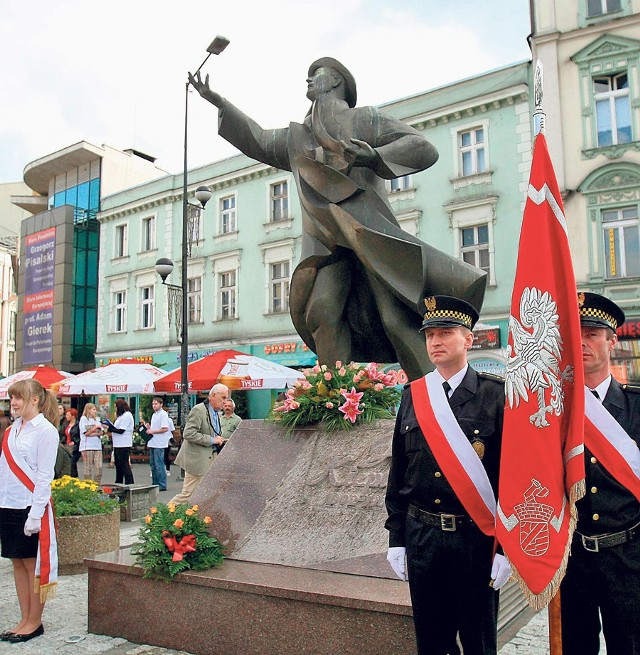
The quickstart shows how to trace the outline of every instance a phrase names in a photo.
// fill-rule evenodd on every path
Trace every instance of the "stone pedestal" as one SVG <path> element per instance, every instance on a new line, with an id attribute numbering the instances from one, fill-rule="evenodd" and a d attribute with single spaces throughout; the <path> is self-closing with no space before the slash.
<path id="1" fill-rule="evenodd" d="M 120 521 L 131 522 L 142 518 L 149 512 L 149 508 L 158 503 L 159 489 L 158 485 L 129 485 L 113 484 L 108 486 L 112 489 L 113 493 L 121 499 L 120 512 Z"/>
<path id="2" fill-rule="evenodd" d="M 86 570 L 83 560 L 98 554 L 110 552 L 120 548 L 120 511 L 117 507 L 112 513 L 104 514 L 57 517 L 57 532 L 59 567 L 60 575 L 85 572 Z"/>

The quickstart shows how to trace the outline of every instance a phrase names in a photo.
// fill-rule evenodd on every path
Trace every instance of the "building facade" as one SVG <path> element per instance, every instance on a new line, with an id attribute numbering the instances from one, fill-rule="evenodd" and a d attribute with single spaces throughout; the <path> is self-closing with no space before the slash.
<path id="1" fill-rule="evenodd" d="M 547 116 L 545 132 L 563 196 L 578 289 L 604 294 L 620 305 L 627 315 L 627 323 L 619 332 L 619 347 L 615 350 L 616 376 L 622 381 L 640 381 L 640 0 L 585 0 L 563 1 L 533 0 L 532 33 L 533 60 L 540 59 L 544 68 L 544 105 Z"/>

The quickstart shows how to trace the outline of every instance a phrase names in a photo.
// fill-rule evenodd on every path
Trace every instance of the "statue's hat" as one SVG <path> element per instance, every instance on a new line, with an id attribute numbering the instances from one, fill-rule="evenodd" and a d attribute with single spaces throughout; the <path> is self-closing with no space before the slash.
<path id="1" fill-rule="evenodd" d="M 474 307 L 466 301 L 454 297 L 439 295 L 425 297 L 420 307 L 420 311 L 423 315 L 423 323 L 420 331 L 432 327 L 451 327 L 462 326 L 472 330 L 479 317 L 478 313 Z"/>
<path id="2" fill-rule="evenodd" d="M 355 107 L 357 100 L 356 82 L 352 74 L 345 66 L 335 59 L 330 57 L 323 57 L 313 62 L 309 68 L 308 75 L 310 78 L 320 67 L 328 67 L 340 74 L 344 81 L 346 98 L 349 107 Z"/>
<path id="3" fill-rule="evenodd" d="M 622 309 L 615 303 L 609 299 L 601 295 L 589 292 L 579 292 L 578 297 L 579 313 L 581 326 L 593 327 L 610 328 L 615 332 L 625 321 L 625 315 Z"/>

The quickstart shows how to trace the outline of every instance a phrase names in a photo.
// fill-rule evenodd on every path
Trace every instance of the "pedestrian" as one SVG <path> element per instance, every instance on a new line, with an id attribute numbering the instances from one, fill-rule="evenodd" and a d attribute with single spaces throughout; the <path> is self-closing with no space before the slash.
<path id="1" fill-rule="evenodd" d="M 167 477 L 171 477 L 171 461 L 170 457 L 173 444 L 175 444 L 174 438 L 175 425 L 170 415 L 168 415 L 170 437 L 169 440 L 169 445 L 165 448 L 164 455 L 164 461 L 166 472 Z"/>
<path id="2" fill-rule="evenodd" d="M 65 414 L 65 425 L 63 433 L 64 437 L 64 444 L 70 457 L 70 476 L 78 478 L 78 473 L 77 464 L 81 456 L 80 449 L 80 427 L 77 419 L 78 413 L 75 408 L 69 408 Z"/>
<path id="3" fill-rule="evenodd" d="M 604 632 L 607 655 L 630 655 L 640 653 L 640 481 L 640 387 L 619 383 L 611 374 L 611 355 L 617 344 L 616 330 L 625 322 L 625 314 L 618 305 L 602 295 L 586 292 L 578 294 L 581 327 L 585 390 L 585 450 L 586 495 L 577 502 L 578 520 L 565 577 L 560 588 L 563 655 L 596 655 L 600 648 L 600 630 Z"/>
<path id="4" fill-rule="evenodd" d="M 116 399 L 115 403 L 116 419 L 110 428 L 112 439 L 114 464 L 116 469 L 115 484 L 134 484 L 134 478 L 130 464 L 130 452 L 133 442 L 134 419 L 129 404 L 123 399 Z"/>
<path id="5" fill-rule="evenodd" d="M 37 380 L 27 379 L 12 384 L 8 390 L 11 408 L 15 420 L 9 433 L 1 435 L 2 449 L 0 456 L 0 553 L 2 557 L 11 559 L 21 618 L 14 627 L 0 634 L 0 640 L 15 643 L 26 642 L 43 634 L 42 616 L 46 599 L 54 593 L 57 580 L 57 549 L 53 511 L 51 504 L 51 485 L 59 442 L 57 428 L 59 417 L 56 398 L 52 392 L 45 390 Z"/>
<path id="6" fill-rule="evenodd" d="M 223 404 L 221 418 L 221 426 L 222 436 L 225 443 L 236 430 L 242 421 L 242 420 L 235 412 L 235 402 L 229 397 Z"/>
<path id="7" fill-rule="evenodd" d="M 158 485 L 161 492 L 167 490 L 167 479 L 166 470 L 164 462 L 164 452 L 168 445 L 171 434 L 169 430 L 169 418 L 167 413 L 163 408 L 163 399 L 157 396 L 152 399 L 153 414 L 150 423 L 146 424 L 147 434 L 153 436 L 147 443 L 153 485 Z"/>
<path id="8" fill-rule="evenodd" d="M 418 655 L 459 655 L 458 636 L 466 655 L 495 655 L 497 651 L 497 632 L 498 590 L 510 577 L 510 566 L 503 554 L 495 554 L 495 498 L 497 494 L 502 425 L 505 398 L 503 380 L 497 376 L 477 372 L 467 364 L 467 353 L 473 342 L 472 329 L 478 318 L 477 310 L 464 300 L 446 296 L 432 296 L 425 299 L 422 330 L 425 334 L 427 354 L 436 370 L 404 387 L 392 441 L 392 456 L 386 497 L 389 537 L 388 559 L 397 576 L 409 581 Z"/>
<path id="9" fill-rule="evenodd" d="M 83 462 L 83 480 L 93 480 L 100 485 L 102 474 L 102 436 L 104 432 L 103 428 L 97 416 L 97 406 L 92 403 L 87 403 L 84 408 L 82 417 L 80 418 L 79 425 L 80 438 L 79 449 Z"/>
<path id="10" fill-rule="evenodd" d="M 190 412 L 185 427 L 181 447 L 175 461 L 185 472 L 182 491 L 170 501 L 177 504 L 187 503 L 192 494 L 202 479 L 217 455 L 216 451 L 224 442 L 222 436 L 220 415 L 224 402 L 228 397 L 228 386 L 221 384 L 215 384 L 209 392 L 208 397 L 203 403 L 196 404 Z"/>

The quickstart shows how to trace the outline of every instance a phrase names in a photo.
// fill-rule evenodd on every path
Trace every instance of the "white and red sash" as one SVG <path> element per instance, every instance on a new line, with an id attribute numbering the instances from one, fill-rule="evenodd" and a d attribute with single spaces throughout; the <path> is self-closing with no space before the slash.
<path id="1" fill-rule="evenodd" d="M 457 496 L 471 518 L 486 535 L 495 536 L 496 499 L 486 472 L 476 452 L 458 424 L 449 404 L 439 376 L 432 372 L 421 378 L 412 382 L 410 387 L 415 414 L 424 436 L 435 458 Z"/>
<path id="2" fill-rule="evenodd" d="M 55 592 L 58 576 L 58 563 L 57 544 L 54 513 L 51 498 L 50 498 L 41 520 L 41 528 L 39 534 L 39 544 L 36 562 L 36 589 L 39 593 L 41 602 L 52 596 Z M 36 486 L 31 478 L 32 472 L 16 446 L 15 430 L 9 427 L 5 432 L 2 444 L 2 452 L 6 459 L 9 468 L 16 478 L 22 482 L 32 494 Z"/>
<path id="3" fill-rule="evenodd" d="M 585 386 L 585 445 L 595 456 L 615 479 L 626 488 L 640 501 L 640 451 L 636 443 L 613 417 L 596 397 Z"/>

